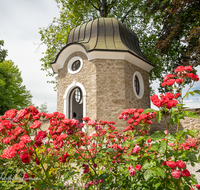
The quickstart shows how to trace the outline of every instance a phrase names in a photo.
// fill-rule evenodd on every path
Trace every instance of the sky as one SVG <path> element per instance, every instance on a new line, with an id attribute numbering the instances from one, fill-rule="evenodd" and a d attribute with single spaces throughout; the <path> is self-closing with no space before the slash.
<path id="1" fill-rule="evenodd" d="M 7 49 L 8 53 L 7 60 L 12 60 L 18 67 L 21 73 L 23 80 L 23 84 L 26 85 L 27 90 L 30 90 L 33 96 L 32 101 L 35 105 L 39 106 L 47 101 L 47 108 L 50 113 L 56 111 L 57 93 L 53 90 L 54 85 L 47 83 L 48 80 L 52 80 L 52 77 L 47 77 L 45 71 L 41 71 L 41 66 L 42 62 L 40 60 L 43 56 L 42 52 L 45 52 L 46 46 L 44 45 L 39 46 L 41 43 L 40 39 L 39 28 L 46 27 L 51 23 L 54 17 L 59 17 L 59 10 L 55 1 L 56 0 L 0 0 L 0 39 L 4 40 L 4 45 L 3 49 Z M 194 97 L 188 98 L 185 102 L 187 107 L 194 108 L 200 108 L 200 96 L 195 95 Z M 200 89 L 200 81 L 194 84 L 193 90 Z M 157 90 L 158 81 L 153 84 L 153 89 Z M 200 75 L 200 66 L 198 66 L 198 75 Z"/>
<path id="2" fill-rule="evenodd" d="M 43 56 L 42 52 L 44 52 L 46 48 L 45 44 L 39 47 L 40 41 L 39 27 L 47 27 L 52 21 L 54 17 L 59 17 L 59 10 L 57 7 L 57 3 L 53 0 L 0 0 L 0 39 L 4 40 L 4 45 L 3 49 L 8 49 L 8 55 L 5 60 L 12 60 L 18 67 L 21 73 L 23 80 L 23 85 L 25 85 L 27 90 L 30 90 L 33 96 L 32 101 L 35 105 L 39 106 L 47 101 L 47 108 L 50 113 L 56 111 L 57 93 L 53 90 L 54 85 L 46 82 L 52 79 L 51 77 L 48 78 L 45 71 L 41 71 L 41 66 L 42 62 L 40 60 Z"/>

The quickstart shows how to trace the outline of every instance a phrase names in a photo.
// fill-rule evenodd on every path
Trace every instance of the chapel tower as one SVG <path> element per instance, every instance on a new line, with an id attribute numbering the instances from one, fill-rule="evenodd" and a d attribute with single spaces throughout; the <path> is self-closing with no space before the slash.
<path id="1" fill-rule="evenodd" d="M 87 22 L 72 29 L 69 34 L 67 44 L 58 54 L 55 61 L 52 65 L 54 72 L 58 73 L 57 109 L 57 111 L 64 113 L 67 118 L 74 118 L 82 122 L 82 118 L 87 116 L 92 119 L 112 121 L 118 122 L 116 126 L 121 131 L 124 127 L 118 119 L 120 112 L 128 108 L 146 108 L 150 107 L 149 73 L 155 66 L 145 58 L 140 49 L 139 45 L 139 41 L 135 33 L 115 18 L 98 18 L 94 20 Z"/>

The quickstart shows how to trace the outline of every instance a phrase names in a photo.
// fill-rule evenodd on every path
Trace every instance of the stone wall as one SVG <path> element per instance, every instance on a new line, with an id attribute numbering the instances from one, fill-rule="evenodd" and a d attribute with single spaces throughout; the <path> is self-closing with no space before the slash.
<path id="1" fill-rule="evenodd" d="M 63 96 L 68 86 L 74 81 L 81 83 L 84 87 L 86 91 L 87 96 L 86 99 L 86 115 L 91 117 L 91 119 L 95 119 L 97 117 L 96 112 L 96 85 L 96 70 L 94 64 L 87 60 L 87 57 L 81 52 L 78 52 L 71 54 L 65 62 L 64 66 L 62 69 L 58 70 L 58 80 L 57 99 L 57 111 L 63 113 L 64 107 L 64 103 Z M 80 72 L 73 75 L 69 74 L 68 72 L 67 65 L 70 59 L 76 56 L 78 56 L 82 58 L 83 62 L 83 66 Z"/>
<path id="2" fill-rule="evenodd" d="M 146 71 L 130 63 L 125 61 L 124 68 L 125 79 L 126 101 L 126 108 L 134 108 L 139 109 L 141 108 L 146 109 L 150 107 L 150 96 L 149 79 L 149 73 Z M 144 84 L 144 94 L 142 98 L 140 99 L 137 98 L 134 92 L 133 87 L 133 75 L 136 71 L 140 72 L 142 76 Z"/>
<path id="3" fill-rule="evenodd" d="M 118 119 L 119 114 L 124 110 L 131 107 L 138 108 L 144 107 L 147 108 L 150 106 L 149 95 L 149 74 L 145 71 L 134 65 L 123 60 L 107 60 L 97 59 L 92 61 L 96 67 L 96 71 L 97 77 L 96 75 L 97 101 L 97 120 L 101 119 L 109 121 L 115 121 L 117 129 L 121 131 L 126 127 L 126 123 Z M 143 77 L 145 89 L 144 96 L 140 99 L 137 98 L 134 92 L 133 87 L 133 74 L 137 71 L 139 71 Z"/>

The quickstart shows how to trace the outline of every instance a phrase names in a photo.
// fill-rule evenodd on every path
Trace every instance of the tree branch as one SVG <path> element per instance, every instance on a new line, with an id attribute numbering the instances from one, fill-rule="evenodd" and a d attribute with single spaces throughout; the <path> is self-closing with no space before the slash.
<path id="1" fill-rule="evenodd" d="M 111 8 L 113 7 L 117 0 L 112 0 L 112 2 L 108 5 L 108 9 L 107 12 L 110 12 Z"/>
<path id="2" fill-rule="evenodd" d="M 100 9 L 93 4 L 91 0 L 88 0 L 89 2 L 96 10 L 100 11 Z"/>
<path id="3" fill-rule="evenodd" d="M 122 19 L 122 23 L 123 23 L 128 15 L 133 9 L 137 8 L 138 5 L 134 5 L 136 6 L 131 7 Z"/>
<path id="4" fill-rule="evenodd" d="M 132 10 L 132 8 L 128 10 L 128 11 L 122 19 L 122 24 L 128 15 Z"/>

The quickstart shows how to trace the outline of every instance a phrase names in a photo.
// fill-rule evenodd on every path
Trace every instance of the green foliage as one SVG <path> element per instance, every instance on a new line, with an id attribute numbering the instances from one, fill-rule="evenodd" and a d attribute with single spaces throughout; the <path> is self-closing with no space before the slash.
<path id="1" fill-rule="evenodd" d="M 155 26 L 160 26 L 158 36 L 158 40 L 157 40 L 155 48 L 159 50 L 161 54 L 169 59 L 169 63 L 165 68 L 167 72 L 172 71 L 177 66 L 181 64 L 187 65 L 191 65 L 196 66 L 200 64 L 199 60 L 200 42 L 199 34 L 200 30 L 200 5 L 198 0 L 188 1 L 181 0 L 179 1 L 152 0 L 151 0 L 146 0 L 144 8 L 145 18 L 151 20 Z"/>
<path id="2" fill-rule="evenodd" d="M 4 61 L 0 63 L 0 115 L 3 115 L 6 110 L 15 108 L 16 109 L 21 109 L 31 104 L 31 100 L 32 96 L 30 93 L 30 91 L 26 90 L 26 89 L 25 85 L 22 85 L 23 80 L 21 76 L 21 73 L 18 68 L 12 61 Z"/>
<path id="3" fill-rule="evenodd" d="M 2 49 L 1 46 L 5 45 L 4 44 L 4 41 L 2 40 L 0 40 L 0 58 L 0 62 L 3 62 L 4 61 L 6 56 L 7 56 L 7 50 Z"/>

